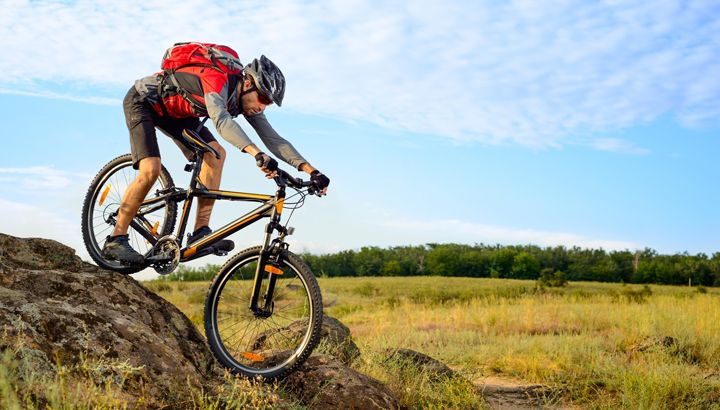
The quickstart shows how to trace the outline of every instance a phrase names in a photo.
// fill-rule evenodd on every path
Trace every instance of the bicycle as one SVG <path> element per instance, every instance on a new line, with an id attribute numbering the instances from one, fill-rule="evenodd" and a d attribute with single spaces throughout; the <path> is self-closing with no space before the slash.
<path id="1" fill-rule="evenodd" d="M 198 134 L 191 130 L 184 130 L 183 137 L 195 155 L 184 168 L 192 175 L 188 189 L 177 188 L 166 168 L 162 166 L 159 177 L 130 224 L 129 233 L 133 247 L 146 257 L 142 265 L 127 266 L 103 258 L 101 252 L 106 235 L 114 229 L 124 191 L 135 176 L 130 154 L 117 157 L 104 166 L 94 178 L 85 197 L 82 213 L 82 235 L 90 256 L 100 267 L 129 275 L 151 266 L 160 274 L 170 274 L 179 264 L 211 254 L 224 255 L 230 250 L 212 246 L 223 239 L 265 217 L 269 217 L 262 245 L 248 248 L 231 257 L 220 269 L 210 285 L 204 306 L 204 326 L 209 346 L 216 359 L 235 374 L 272 379 L 281 377 L 296 369 L 305 361 L 319 341 L 323 317 L 321 292 L 313 273 L 301 258 L 289 251 L 285 238 L 293 233 L 293 228 L 281 223 L 283 209 L 291 209 L 289 220 L 295 210 L 303 205 L 306 195 L 319 193 L 313 182 L 295 178 L 281 169 L 273 179 L 277 185 L 276 195 L 268 195 L 207 189 L 198 179 L 205 152 L 220 158 L 218 152 L 201 140 Z M 209 198 L 220 200 L 260 202 L 258 207 L 210 234 L 183 247 L 183 237 L 194 198 Z M 184 202 L 176 235 L 172 235 L 177 217 L 177 210 L 179 202 Z M 287 187 L 297 192 L 286 199 Z"/>

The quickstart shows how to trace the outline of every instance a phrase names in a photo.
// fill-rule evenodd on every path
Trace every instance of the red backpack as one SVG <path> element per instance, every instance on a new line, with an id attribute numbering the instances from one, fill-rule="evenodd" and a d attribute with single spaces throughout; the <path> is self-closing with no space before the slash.
<path id="1" fill-rule="evenodd" d="M 232 48 L 222 45 L 208 43 L 187 42 L 175 44 L 166 51 L 161 62 L 161 67 L 165 74 L 160 86 L 160 94 L 163 99 L 174 94 L 179 94 L 184 100 L 188 102 L 194 111 L 201 116 L 207 116 L 207 110 L 205 104 L 196 97 L 202 95 L 202 90 L 191 89 L 174 77 L 177 71 L 186 67 L 208 67 L 219 71 L 227 75 L 233 90 L 239 82 L 243 67 L 236 52 Z M 163 110 L 167 116 L 166 108 L 162 106 Z M 169 79 L 169 83 L 164 80 Z"/>
<path id="2" fill-rule="evenodd" d="M 243 67 L 238 55 L 234 50 L 229 47 L 222 45 L 208 43 L 186 42 L 184 43 L 177 43 L 167 50 L 164 55 L 161 64 L 161 68 L 166 72 L 173 72 L 182 67 L 197 66 L 211 67 L 227 74 L 239 75 Z"/>

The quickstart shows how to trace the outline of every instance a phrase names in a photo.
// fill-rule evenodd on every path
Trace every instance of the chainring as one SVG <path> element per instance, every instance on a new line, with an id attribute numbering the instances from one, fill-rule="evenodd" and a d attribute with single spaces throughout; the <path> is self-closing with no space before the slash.
<path id="1" fill-rule="evenodd" d="M 169 259 L 157 262 L 152 265 L 156 272 L 163 275 L 169 274 L 175 270 L 179 264 L 180 260 L 181 251 L 176 237 L 172 235 L 167 235 L 160 238 L 154 247 L 153 255 L 161 256 L 165 259 Z"/>

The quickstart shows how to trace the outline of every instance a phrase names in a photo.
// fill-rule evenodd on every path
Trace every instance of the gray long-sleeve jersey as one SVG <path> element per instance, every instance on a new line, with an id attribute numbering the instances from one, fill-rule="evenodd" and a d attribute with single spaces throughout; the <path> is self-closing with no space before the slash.
<path id="1" fill-rule="evenodd" d="M 218 91 L 219 78 L 200 78 L 198 85 L 205 91 L 203 96 L 209 117 L 212 121 L 221 137 L 242 150 L 253 143 L 233 117 L 229 111 L 240 112 L 238 105 L 240 101 L 236 92 L 229 92 L 227 80 Z M 277 157 L 297 169 L 303 164 L 307 162 L 291 143 L 279 135 L 269 123 L 264 113 L 244 117 L 255 130 L 265 146 Z M 155 74 L 136 81 L 135 87 L 151 104 L 162 103 L 157 91 L 161 79 L 161 75 Z M 196 116 L 190 106 L 183 105 L 179 106 L 168 107 L 169 115 L 173 116 L 174 111 L 181 110 L 178 117 Z"/>

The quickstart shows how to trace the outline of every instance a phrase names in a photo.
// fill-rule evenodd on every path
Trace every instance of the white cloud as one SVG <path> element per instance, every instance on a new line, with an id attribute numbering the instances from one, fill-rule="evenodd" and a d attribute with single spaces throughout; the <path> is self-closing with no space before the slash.
<path id="1" fill-rule="evenodd" d="M 19 237 L 39 237 L 55 240 L 73 248 L 84 260 L 89 260 L 89 256 L 85 250 L 80 233 L 79 219 L 74 221 L 65 218 L 66 213 L 48 208 L 21 203 L 0 198 L 0 228 L 0 232 Z"/>
<path id="2" fill-rule="evenodd" d="M 637 155 L 646 155 L 650 153 L 648 149 L 636 146 L 629 141 L 615 138 L 600 138 L 592 141 L 590 145 L 597 150 Z"/>
<path id="3" fill-rule="evenodd" d="M 530 146 L 555 146 L 610 130 L 621 129 L 669 115 L 690 126 L 717 122 L 720 115 L 720 52 L 716 39 L 720 37 L 720 6 L 715 2 L 614 0 L 602 2 L 571 0 L 492 2 L 401 2 L 332 1 L 322 3 L 281 0 L 233 4 L 183 1 L 76 1 L 72 2 L 16 1 L 4 4 L 0 22 L 0 38 L 5 45 L 0 67 L 4 92 L 31 93 L 52 98 L 69 97 L 97 103 L 113 103 L 136 78 L 157 70 L 163 50 L 175 41 L 204 40 L 234 45 L 245 61 L 264 52 L 284 69 L 289 82 L 286 105 L 296 110 L 354 120 L 366 120 L 389 128 L 441 135 L 461 141 L 512 142 Z"/>
<path id="4" fill-rule="evenodd" d="M 72 101 L 98 105 L 107 105 L 118 106 L 123 102 L 120 99 L 103 97 L 89 96 L 80 96 L 67 94 L 63 94 L 47 91 L 26 91 L 14 89 L 0 88 L 0 94 L 5 94 L 54 99 Z"/>
<path id="5" fill-rule="evenodd" d="M 52 189 L 61 190 L 69 187 L 77 180 L 78 182 L 88 180 L 92 177 L 88 174 L 71 172 L 56 169 L 52 167 L 44 166 L 32 166 L 34 167 L 16 168 L 0 168 L 0 181 L 10 182 L 13 185 L 5 187 L 14 191 L 19 189 L 26 190 L 43 190 Z"/>
<path id="6" fill-rule="evenodd" d="M 384 225 L 395 230 L 401 230 L 414 233 L 417 237 L 434 238 L 423 242 L 440 242 L 502 244 L 532 244 L 540 246 L 556 246 L 561 245 L 570 247 L 577 246 L 584 248 L 602 248 L 608 250 L 639 249 L 639 245 L 633 242 L 618 240 L 593 238 L 573 233 L 563 232 L 540 231 L 531 229 L 520 229 L 480 224 L 453 219 L 447 220 L 425 220 L 393 219 L 385 221 Z"/>

